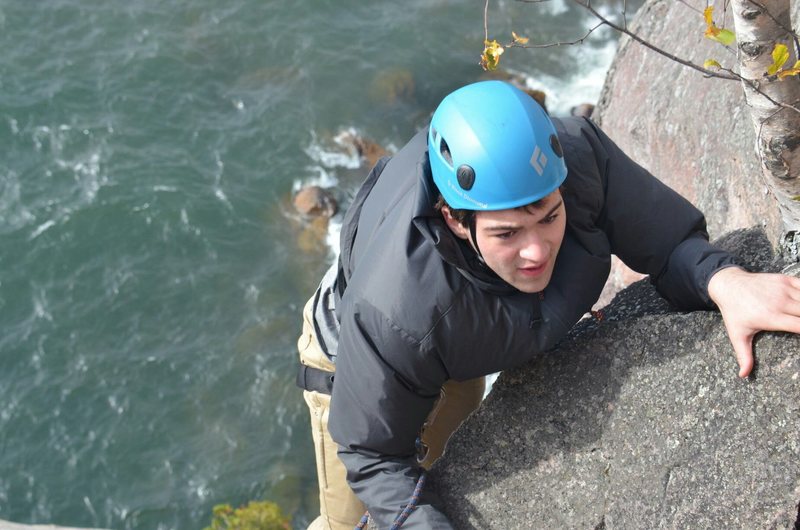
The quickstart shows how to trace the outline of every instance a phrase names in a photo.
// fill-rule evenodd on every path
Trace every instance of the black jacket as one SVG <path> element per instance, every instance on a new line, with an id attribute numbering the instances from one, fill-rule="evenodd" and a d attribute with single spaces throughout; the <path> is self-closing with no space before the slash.
<path id="1" fill-rule="evenodd" d="M 515 367 L 554 347 L 597 300 L 609 273 L 611 253 L 636 271 L 648 274 L 660 293 L 679 309 L 712 308 L 707 292 L 707 282 L 715 271 L 732 263 L 732 257 L 708 244 L 703 214 L 629 158 L 589 120 L 572 118 L 555 121 L 569 172 L 562 189 L 568 223 L 551 281 L 541 295 L 520 293 L 480 263 L 468 245 L 453 235 L 433 206 L 437 196 L 427 161 L 426 130 L 419 133 L 392 158 L 380 161 L 361 187 L 345 217 L 342 231 L 336 311 L 340 325 L 329 429 L 348 472 L 348 482 L 367 507 L 380 528 L 388 528 L 412 495 L 419 472 L 415 459 L 415 438 L 447 379 L 465 380 Z M 426 491 L 403 528 L 450 528 L 431 493 Z"/>

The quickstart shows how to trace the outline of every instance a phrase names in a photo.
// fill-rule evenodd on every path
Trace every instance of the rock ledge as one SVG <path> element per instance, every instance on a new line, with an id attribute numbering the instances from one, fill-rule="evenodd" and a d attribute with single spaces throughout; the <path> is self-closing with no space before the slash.
<path id="1" fill-rule="evenodd" d="M 432 483 L 444 502 L 444 508 L 457 528 L 772 528 L 797 529 L 800 494 L 800 336 L 778 333 L 762 334 L 756 341 L 757 368 L 753 377 L 745 381 L 736 378 L 736 364 L 720 315 L 715 312 L 674 313 L 645 280 L 622 291 L 606 309 L 604 321 L 586 320 L 555 351 L 519 369 L 503 373 L 485 402 L 451 439 L 446 456 L 431 470 Z M 758 269 L 770 268 L 770 244 L 761 231 L 739 231 L 720 243 L 743 256 L 745 264 Z"/>

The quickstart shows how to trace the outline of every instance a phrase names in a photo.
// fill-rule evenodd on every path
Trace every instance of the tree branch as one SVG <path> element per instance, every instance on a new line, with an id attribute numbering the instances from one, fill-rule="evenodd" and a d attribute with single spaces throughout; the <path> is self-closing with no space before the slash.
<path id="1" fill-rule="evenodd" d="M 607 19 L 591 6 L 590 0 L 574 0 L 572 1 L 586 9 L 599 20 L 610 27 L 628 36 L 632 39 L 651 50 L 673 61 L 703 73 L 709 77 L 731 80 L 737 80 L 737 77 L 718 73 L 702 67 L 690 61 L 677 57 L 650 43 L 640 37 L 626 28 L 613 23 Z"/>
<path id="2" fill-rule="evenodd" d="M 559 46 L 582 44 L 591 34 L 593 32 L 600 27 L 608 23 L 601 21 L 593 27 L 590 28 L 584 36 L 572 41 L 567 41 L 543 44 L 536 44 L 522 45 L 516 44 L 510 45 L 507 47 L 515 47 L 536 49 L 541 48 L 547 48 Z M 529 3 L 540 2 L 549 0 L 518 0 Z"/>
<path id="3" fill-rule="evenodd" d="M 776 101 L 770 96 L 761 90 L 758 84 L 757 80 L 747 79 L 743 77 L 739 74 L 727 68 L 722 67 L 720 69 L 725 71 L 735 78 L 737 78 L 742 82 L 748 85 L 753 90 L 768 100 L 772 104 L 777 107 L 779 107 L 778 112 L 782 109 L 790 110 L 795 112 L 800 113 L 800 107 Z"/>
<path id="4" fill-rule="evenodd" d="M 508 47 L 537 48 L 545 48 L 557 46 L 581 44 L 593 32 L 601 26 L 608 26 L 617 31 L 628 36 L 635 41 L 649 49 L 675 62 L 701 72 L 705 77 L 739 81 L 746 84 L 753 90 L 764 97 L 772 104 L 780 108 L 800 113 L 798 106 L 778 102 L 761 90 L 757 80 L 746 79 L 739 74 L 727 68 L 720 67 L 718 71 L 713 71 L 667 52 L 643 39 L 627 28 L 627 20 L 625 14 L 627 0 L 623 1 L 623 25 L 621 26 L 607 19 L 591 6 L 591 0 L 574 0 L 572 1 L 590 12 L 599 22 L 582 37 L 573 41 L 533 45 L 526 45 L 512 44 Z M 517 2 L 537 4 L 546 2 L 551 0 L 516 0 Z M 486 30 L 488 15 L 488 0 L 486 0 L 484 15 L 484 25 Z M 684 0 L 677 0 L 697 13 L 702 13 Z M 748 0 L 759 8 L 765 9 L 755 0 Z M 725 0 L 724 8 L 727 12 L 728 0 Z M 485 37 L 488 41 L 488 29 Z M 790 32 L 796 37 L 795 33 Z"/>

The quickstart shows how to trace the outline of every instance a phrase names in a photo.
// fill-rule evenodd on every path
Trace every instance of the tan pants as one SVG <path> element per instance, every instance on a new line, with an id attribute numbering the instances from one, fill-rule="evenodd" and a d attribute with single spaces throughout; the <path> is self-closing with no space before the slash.
<path id="1" fill-rule="evenodd" d="M 328 433 L 328 420 L 330 396 L 317 392 L 304 391 L 304 398 L 310 410 L 312 433 L 315 449 L 320 498 L 320 516 L 311 523 L 308 530 L 352 530 L 367 510 L 346 483 L 346 469 L 337 456 L 338 447 Z M 420 464 L 427 469 L 443 454 L 446 442 L 455 430 L 480 403 L 485 389 L 485 382 L 483 377 L 463 382 L 449 381 L 443 386 L 440 396 L 422 428 L 420 436 L 422 443 L 428 448 L 425 458 Z M 335 367 L 320 348 L 311 322 L 312 300 L 308 300 L 303 313 L 304 322 L 302 334 L 297 342 L 301 363 L 321 370 L 334 371 Z"/>

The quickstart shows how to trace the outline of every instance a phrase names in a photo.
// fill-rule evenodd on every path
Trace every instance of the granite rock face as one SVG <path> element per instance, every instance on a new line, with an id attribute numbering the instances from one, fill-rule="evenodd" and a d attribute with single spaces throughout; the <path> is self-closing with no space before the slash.
<path id="1" fill-rule="evenodd" d="M 446 454 L 431 471 L 431 482 L 444 502 L 444 508 L 457 528 L 620 528 L 797 528 L 800 497 L 800 336 L 777 333 L 761 334 L 756 341 L 757 368 L 750 380 L 738 380 L 736 363 L 720 315 L 716 312 L 674 313 L 645 280 L 622 291 L 606 309 L 603 320 L 584 319 L 556 350 L 523 367 L 502 373 L 487 399 L 451 439 Z M 761 231 L 738 231 L 719 243 L 739 253 L 745 265 L 756 270 L 772 269 L 770 243 Z"/>
<path id="2" fill-rule="evenodd" d="M 705 213 L 712 238 L 733 230 L 755 226 L 763 227 L 774 247 L 778 244 L 781 228 L 780 215 L 773 196 L 768 192 L 754 149 L 755 135 L 740 82 L 705 78 L 703 74 L 664 57 L 624 36 L 608 73 L 602 93 L 592 116 L 626 153 L 664 182 L 687 198 Z M 702 13 L 674 0 L 648 0 L 638 11 L 630 26 L 633 32 L 666 51 L 701 66 L 706 59 L 713 58 L 728 66 L 735 65 L 735 56 L 717 43 L 703 37 L 704 24 Z M 614 259 L 610 280 L 596 307 L 606 305 L 618 290 L 641 277 Z M 713 3 L 715 20 L 731 24 L 732 14 L 723 11 L 728 2 L 717 0 Z M 800 20 L 800 2 L 793 2 L 794 22 Z M 689 2 L 696 7 L 703 2 Z"/>
<path id="3" fill-rule="evenodd" d="M 739 81 L 704 78 L 703 74 L 664 57 L 627 38 L 623 38 L 610 70 L 593 117 L 626 153 L 706 213 L 712 238 L 741 227 L 762 226 L 775 246 L 780 230 L 780 218 L 773 196 L 768 193 L 754 149 L 755 133 Z M 662 49 L 701 66 L 706 59 L 714 58 L 728 66 L 735 66 L 735 56 L 715 42 L 703 37 L 704 23 L 701 13 L 673 0 L 648 0 L 640 9 L 631 25 L 631 30 Z M 715 20 L 733 22 L 729 11 L 723 15 L 723 1 L 715 1 Z M 800 2 L 794 2 L 794 21 L 800 16 Z"/>

